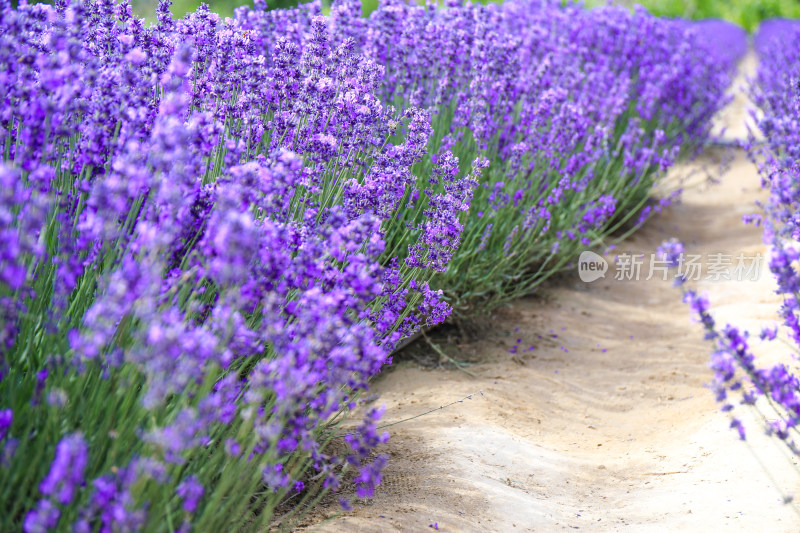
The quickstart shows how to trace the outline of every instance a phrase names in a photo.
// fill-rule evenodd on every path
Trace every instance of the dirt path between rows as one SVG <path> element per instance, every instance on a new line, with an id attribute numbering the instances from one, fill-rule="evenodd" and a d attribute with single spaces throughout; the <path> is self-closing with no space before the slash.
<path id="1" fill-rule="evenodd" d="M 756 434 L 745 443 L 738 440 L 707 390 L 709 349 L 699 325 L 690 322 L 678 289 L 664 280 L 616 281 L 613 262 L 606 278 L 587 284 L 575 275 L 537 297 L 519 301 L 494 315 L 490 334 L 476 343 L 443 347 L 455 359 L 482 361 L 470 368 L 477 379 L 455 370 L 426 370 L 412 363 L 397 364 L 374 384 L 373 391 L 386 406 L 385 422 L 400 420 L 473 394 L 472 399 L 392 428 L 392 438 L 383 449 L 392 456 L 375 499 L 356 504 L 355 511 L 315 525 L 320 531 L 432 531 L 435 524 L 439 531 L 555 531 L 574 529 L 593 531 L 800 531 L 800 518 L 791 506 L 783 505 L 782 495 L 798 490 L 798 480 L 772 442 Z M 741 215 L 755 211 L 753 200 L 763 197 L 756 170 L 739 151 L 715 184 L 696 173 L 681 202 L 655 218 L 615 251 L 650 255 L 663 240 L 676 236 L 686 244 L 688 254 L 765 255 L 759 229 L 742 225 Z M 764 267 L 758 281 L 699 281 L 693 285 L 708 292 L 717 319 L 755 328 L 774 322 L 776 306 L 770 276 Z M 741 101 L 720 117 L 734 137 L 743 135 Z M 702 166 L 715 168 L 711 152 L 692 164 L 674 170 L 672 180 Z M 762 463 L 774 478 L 767 478 Z"/>

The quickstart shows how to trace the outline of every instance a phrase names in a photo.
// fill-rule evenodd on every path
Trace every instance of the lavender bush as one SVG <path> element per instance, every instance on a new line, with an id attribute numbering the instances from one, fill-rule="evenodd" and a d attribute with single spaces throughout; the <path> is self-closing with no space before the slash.
<path id="1" fill-rule="evenodd" d="M 402 221 L 386 234 L 389 251 L 407 255 L 406 263 L 444 273 L 435 283 L 458 314 L 470 316 L 527 293 L 576 257 L 580 250 L 595 244 L 617 229 L 635 227 L 673 198 L 665 197 L 660 204 L 647 205 L 649 192 L 662 171 L 673 163 L 681 147 L 688 154 L 707 138 L 710 117 L 727 101 L 721 96 L 729 84 L 736 51 L 744 48 L 745 34 L 737 50 L 720 49 L 692 24 L 660 20 L 640 10 L 607 7 L 588 11 L 549 0 L 514 0 L 498 5 L 464 4 L 451 0 L 445 10 L 393 0 L 384 2 L 364 21 L 359 0 L 345 0 L 330 7 L 332 39 L 353 38 L 356 48 L 386 69 L 379 93 L 383 101 L 402 109 L 412 105 L 434 110 L 433 135 L 428 147 L 431 157 L 417 165 L 418 189 L 425 190 L 458 167 L 439 152 L 450 150 L 462 166 L 483 157 L 488 165 L 473 199 L 469 217 L 460 225 L 448 221 L 455 200 L 438 198 L 435 192 L 419 198 L 409 189 Z M 307 28 L 320 7 L 312 2 L 298 9 L 261 14 L 242 9 L 236 14 L 278 41 L 285 38 L 285 28 Z M 302 47 L 303 32 L 294 30 L 291 38 Z M 422 221 L 432 215 L 437 222 Z"/>
<path id="2" fill-rule="evenodd" d="M 704 47 L 711 49 L 716 60 L 725 71 L 735 68 L 739 60 L 747 53 L 749 37 L 745 29 L 732 23 L 716 19 L 709 19 L 694 21 L 685 21 L 677 18 L 674 22 L 694 31 Z"/>
<path id="3" fill-rule="evenodd" d="M 402 338 L 446 319 L 453 305 L 466 314 L 528 290 L 569 261 L 574 251 L 659 208 L 645 203 L 659 172 L 672 163 L 679 147 L 690 150 L 703 140 L 728 78 L 698 46 L 693 32 L 648 16 L 612 9 L 585 12 L 553 2 L 511 2 L 502 6 L 411 6 L 391 1 L 363 20 L 358 2 L 337 3 L 325 18 L 318 3 L 268 13 L 262 1 L 224 21 L 204 7 L 176 21 L 162 1 L 153 27 L 131 16 L 130 4 L 105 0 L 12 6 L 2 0 L 0 23 L 0 185 L 0 314 L 0 531 L 261 530 L 274 522 L 279 504 L 284 527 L 353 471 L 357 497 L 371 497 L 386 458 L 373 452 L 388 437 L 375 430 L 381 410 L 370 410 L 356 427 L 340 425 Z"/>
<path id="4" fill-rule="evenodd" d="M 3 408 L 0 530 L 40 531 L 57 527 L 84 530 L 228 529 L 269 523 L 275 506 L 293 492 L 304 493 L 310 467 L 314 486 L 336 488 L 342 465 L 358 468 L 359 495 L 371 495 L 383 459 L 367 461 L 372 448 L 385 438 L 374 433 L 374 413 L 347 438 L 348 450 L 330 458 L 325 447 L 338 420 L 402 336 L 446 317 L 447 307 L 427 284 L 430 274 L 398 262 L 385 266 L 384 226 L 397 218 L 406 185 L 400 178 L 423 157 L 430 130 L 427 112 L 411 108 L 398 113 L 375 97 L 380 70 L 347 42 L 329 46 L 324 19 L 314 19 L 304 52 L 286 41 L 266 50 L 254 36 L 204 10 L 175 22 L 162 2 L 158 24 L 148 29 L 129 15 L 129 4 L 97 3 L 2 7 L 3 116 L 2 211 L 2 346 L 0 404 Z M 460 185 L 461 202 L 468 207 L 474 178 L 457 174 L 447 178 Z M 378 197 L 363 189 L 400 185 Z M 270 51 L 276 61 L 269 67 L 263 58 Z"/>

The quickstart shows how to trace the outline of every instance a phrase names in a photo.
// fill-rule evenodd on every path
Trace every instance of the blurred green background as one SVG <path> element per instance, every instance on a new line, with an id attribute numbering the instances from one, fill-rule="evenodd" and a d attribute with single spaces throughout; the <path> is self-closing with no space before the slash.
<path id="1" fill-rule="evenodd" d="M 800 0 L 582 0 L 587 7 L 594 7 L 610 3 L 624 5 L 631 7 L 635 4 L 641 4 L 654 15 L 666 17 L 679 17 L 689 19 L 706 19 L 711 18 L 728 20 L 752 32 L 762 20 L 773 18 L 785 18 L 796 19 L 800 18 Z M 252 0 L 205 0 L 212 10 L 224 17 L 232 16 L 234 8 L 245 5 L 252 5 Z M 134 14 L 149 21 L 155 21 L 155 10 L 159 0 L 132 0 Z M 180 17 L 194 10 L 201 4 L 201 0 L 173 0 L 172 11 L 175 16 Z M 298 0 L 266 0 L 272 9 L 297 6 Z M 366 15 L 376 8 L 380 0 L 361 0 Z M 33 3 L 40 2 L 53 3 L 53 0 L 28 0 Z M 478 0 L 484 3 L 503 0 Z M 12 0 L 12 5 L 16 5 L 18 0 Z M 323 0 L 328 5 L 331 0 Z M 421 3 L 425 0 L 415 0 Z"/>
<path id="2" fill-rule="evenodd" d="M 582 3 L 588 7 L 595 7 L 611 3 L 631 7 L 637 4 L 643 5 L 649 12 L 657 16 L 698 20 L 705 19 L 723 19 L 734 23 L 753 33 L 761 21 L 773 18 L 800 19 L 800 0 L 582 0 Z M 177 18 L 195 10 L 202 3 L 209 4 L 211 10 L 226 18 L 232 16 L 235 8 L 245 5 L 252 5 L 252 0 L 174 0 L 170 10 Z M 155 11 L 159 0 L 131 0 L 134 14 L 151 22 L 155 21 Z M 300 0 L 267 0 L 270 9 L 280 9 L 296 6 Z M 365 15 L 375 10 L 381 0 L 361 0 Z M 27 0 L 31 3 L 47 3 L 52 4 L 55 0 Z M 499 2 L 503 0 L 476 0 L 483 3 Z M 332 0 L 322 0 L 326 10 Z M 11 0 L 11 5 L 16 7 L 18 0 Z M 425 0 L 409 0 L 422 4 Z M 564 3 L 581 0 L 562 0 Z"/>
<path id="3" fill-rule="evenodd" d="M 640 4 L 647 8 L 653 14 L 666 17 L 680 17 L 690 19 L 704 19 L 713 18 L 727 20 L 745 28 L 749 31 L 753 31 L 762 20 L 773 18 L 800 18 L 800 0 L 644 0 L 636 2 L 619 2 L 627 5 Z M 588 0 L 585 4 L 594 6 L 609 3 L 601 0 Z"/>
<path id="4" fill-rule="evenodd" d="M 680 17 L 693 19 L 720 18 L 737 24 L 752 32 L 761 20 L 772 18 L 800 18 L 800 0 L 643 0 L 637 1 L 623 0 L 612 2 L 631 6 L 636 3 L 641 4 L 655 15 L 670 17 Z M 212 10 L 223 16 L 231 16 L 235 8 L 242 5 L 251 4 L 253 0 L 206 0 Z M 152 21 L 158 0 L 133 0 L 133 6 L 136 14 Z M 201 2 L 197 0 L 174 0 L 172 11 L 174 15 L 181 16 L 195 9 Z M 286 8 L 297 4 L 297 0 L 267 0 L 271 8 Z M 365 14 L 371 12 L 377 5 L 379 0 L 363 0 Z M 608 0 L 585 0 L 585 4 L 590 7 L 607 4 Z"/>
<path id="5" fill-rule="evenodd" d="M 219 14 L 224 17 L 232 16 L 234 9 L 244 5 L 253 5 L 253 0 L 174 0 L 171 9 L 173 15 L 180 17 L 195 10 L 201 3 L 205 3 L 209 5 L 211 10 Z M 156 20 L 154 15 L 158 0 L 131 0 L 134 13 L 139 16 L 149 20 Z M 299 0 L 267 0 L 269 7 L 273 9 L 281 9 L 296 6 Z M 365 5 L 365 13 L 370 12 L 376 8 L 378 4 L 378 0 L 361 0 Z M 329 5 L 331 0 L 323 0 L 323 3 Z"/>

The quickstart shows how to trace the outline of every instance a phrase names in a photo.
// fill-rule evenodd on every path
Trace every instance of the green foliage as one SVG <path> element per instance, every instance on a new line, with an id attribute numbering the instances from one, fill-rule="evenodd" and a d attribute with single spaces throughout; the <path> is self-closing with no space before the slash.
<path id="1" fill-rule="evenodd" d="M 187 14 L 196 10 L 198 6 L 204 3 L 209 5 L 211 10 L 223 17 L 229 17 L 233 15 L 234 10 L 238 7 L 247 5 L 252 7 L 253 3 L 252 0 L 208 0 L 204 1 L 196 0 L 173 0 L 171 11 L 175 17 L 180 18 Z M 149 21 L 154 21 L 158 0 L 133 0 L 132 3 L 134 14 Z M 275 9 L 283 9 L 293 7 L 300 3 L 296 0 L 268 0 L 269 7 Z"/>
<path id="2" fill-rule="evenodd" d="M 618 119 L 612 145 L 618 148 L 574 178 L 578 180 L 590 172 L 595 176 L 582 191 L 564 191 L 565 198 L 552 209 L 550 221 L 540 218 L 531 224 L 530 217 L 513 202 L 493 207 L 493 191 L 513 195 L 515 191 L 524 192 L 518 199 L 519 205 L 530 206 L 540 205 L 558 187 L 560 174 L 549 162 L 534 155 L 527 155 L 519 166 L 532 168 L 529 172 L 513 172 L 514 163 L 501 157 L 497 149 L 497 140 L 486 150 L 480 150 L 466 130 L 464 140 L 455 144 L 453 152 L 461 161 L 470 162 L 480 155 L 487 157 L 490 163 L 481 176 L 472 203 L 470 214 L 465 220 L 461 246 L 456 251 L 446 271 L 433 282 L 436 287 L 443 289 L 456 317 L 464 318 L 477 316 L 503 304 L 527 295 L 554 275 L 565 270 L 582 250 L 607 244 L 623 238 L 639 227 L 645 218 L 640 216 L 651 199 L 653 188 L 663 174 L 652 160 L 640 174 L 626 168 L 620 142 L 628 124 L 642 119 L 632 104 Z M 575 229 L 575 221 L 581 219 L 585 205 L 603 195 L 611 195 L 617 199 L 617 215 L 585 233 L 588 243 L 562 235 Z M 387 234 L 388 251 L 402 249 L 414 241 L 405 228 L 419 223 L 427 206 L 426 202 L 418 202 L 415 208 L 402 213 L 404 224 L 395 225 Z M 434 118 L 434 131 L 449 131 L 452 113 L 443 108 Z M 665 134 L 669 138 L 678 138 L 685 125 L 678 120 L 666 124 Z M 430 175 L 433 165 L 429 157 L 414 169 L 418 176 Z M 650 138 L 659 125 L 657 119 L 643 122 L 646 137 Z M 440 136 L 435 136 L 428 147 L 428 153 L 437 153 L 442 140 Z M 540 183 L 548 183 L 544 188 L 525 186 L 534 177 Z M 687 153 L 693 153 L 698 147 L 690 141 L 683 146 Z M 497 183 L 504 184 L 501 190 L 492 188 Z M 570 154 L 563 154 L 562 164 Z M 675 193 L 664 189 L 663 194 Z"/>
<path id="3" fill-rule="evenodd" d="M 173 0 L 171 10 L 174 16 L 182 17 L 186 14 L 194 11 L 202 3 L 208 4 L 213 12 L 217 13 L 224 17 L 232 15 L 235 8 L 245 5 L 252 5 L 252 0 L 208 0 L 204 2 L 199 0 Z M 137 16 L 142 17 L 149 21 L 154 20 L 158 0 L 132 0 L 133 11 Z M 284 9 L 293 7 L 305 1 L 302 0 L 268 0 L 268 4 L 271 9 Z M 380 0 L 361 0 L 365 16 L 378 8 Z M 482 3 L 498 2 L 502 0 L 477 0 Z M 330 1 L 322 2 L 326 7 L 330 5 Z M 418 4 L 423 4 L 425 0 L 417 0 Z"/>

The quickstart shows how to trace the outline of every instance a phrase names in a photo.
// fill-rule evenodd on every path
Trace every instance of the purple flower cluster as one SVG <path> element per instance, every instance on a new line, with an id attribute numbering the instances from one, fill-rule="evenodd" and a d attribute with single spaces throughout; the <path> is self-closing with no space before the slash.
<path id="1" fill-rule="evenodd" d="M 771 248 L 769 267 L 776 281 L 778 293 L 783 299 L 778 311 L 783 321 L 782 328 L 770 327 L 763 329 L 759 336 L 761 342 L 772 342 L 784 335 L 790 339 L 793 350 L 786 354 L 787 359 L 796 359 L 800 344 L 800 274 L 797 264 L 800 253 L 797 243 L 800 232 L 798 212 L 800 208 L 800 129 L 796 128 L 800 117 L 799 96 L 800 62 L 793 51 L 800 45 L 800 25 L 790 21 L 768 21 L 762 24 L 753 44 L 759 56 L 758 74 L 750 88 L 750 96 L 762 113 L 754 115 L 759 131 L 765 139 L 765 143 L 750 142 L 750 154 L 759 165 L 763 187 L 769 191 L 769 200 L 763 206 L 765 214 L 745 219 L 763 225 L 764 242 Z M 710 366 L 714 372 L 713 391 L 724 412 L 730 413 L 732 426 L 743 440 L 746 435 L 745 425 L 735 412 L 737 403 L 762 411 L 765 432 L 780 439 L 794 455 L 800 455 L 798 427 L 800 423 L 800 382 L 793 364 L 781 362 L 763 366 L 751 344 L 749 333 L 729 324 L 719 327 L 710 314 L 708 300 L 692 291 L 684 291 L 684 301 L 690 304 L 693 314 L 704 326 L 707 338 L 715 344 Z M 679 249 L 675 243 L 665 243 L 664 252 L 668 256 Z"/>
<path id="2" fill-rule="evenodd" d="M 714 56 L 728 68 L 732 68 L 747 53 L 749 37 L 746 30 L 740 26 L 727 21 L 716 19 L 707 19 L 691 21 L 676 18 L 675 23 L 695 32 L 698 40 L 711 49 Z"/>
<path id="3" fill-rule="evenodd" d="M 204 488 L 197 480 L 194 476 L 190 476 L 177 487 L 177 494 L 183 501 L 183 508 L 187 513 L 192 513 L 196 510 L 198 503 L 204 492 Z"/>
<path id="4" fill-rule="evenodd" d="M 35 508 L 30 511 L 25 517 L 22 530 L 26 533 L 44 533 L 55 529 L 58 523 L 61 513 L 59 509 L 49 499 L 43 499 L 38 502 Z"/>
<path id="5" fill-rule="evenodd" d="M 56 449 L 56 454 L 49 473 L 41 482 L 39 489 L 42 494 L 53 497 L 63 505 L 69 504 L 73 499 L 76 489 L 84 482 L 84 471 L 88 463 L 88 446 L 80 433 L 68 436 L 61 440 Z"/>
<path id="6" fill-rule="evenodd" d="M 588 246 L 629 219 L 638 223 L 662 206 L 644 208 L 639 219 L 630 218 L 642 208 L 655 178 L 673 163 L 681 146 L 689 150 L 706 139 L 711 116 L 723 105 L 733 66 L 746 40 L 729 28 L 710 28 L 717 33 L 727 32 L 736 48 L 720 47 L 707 31 L 692 24 L 660 20 L 643 12 L 607 7 L 589 11 L 554 1 L 518 0 L 496 4 L 449 2 L 442 9 L 397 1 L 382 2 L 366 21 L 361 18 L 358 1 L 348 0 L 332 4 L 330 33 L 350 37 L 356 48 L 385 70 L 379 92 L 383 101 L 437 109 L 429 150 L 435 154 L 425 166 L 432 171 L 419 186 L 428 194 L 406 196 L 408 209 L 386 238 L 389 251 L 409 248 L 408 265 L 447 272 L 437 281 L 451 303 L 461 312 L 480 312 L 512 296 L 525 293 L 557 269 L 541 269 L 543 263 L 557 264 L 579 247 Z M 486 159 L 474 178 L 480 185 L 473 191 L 469 216 L 459 223 L 460 195 L 447 188 L 447 175 L 478 156 Z M 277 36 L 286 27 L 309 27 L 315 9 L 267 12 L 265 22 Z M 454 155 L 450 160 L 437 151 L 450 150 Z M 436 214 L 446 205 L 447 218 Z"/>
<path id="7" fill-rule="evenodd" d="M 718 402 L 722 403 L 721 411 L 731 414 L 731 428 L 736 429 L 742 441 L 747 437 L 744 423 L 733 413 L 736 406 L 732 394 L 739 397 L 738 404 L 750 406 L 755 405 L 759 397 L 766 397 L 776 417 L 766 423 L 765 432 L 782 440 L 794 454 L 800 455 L 800 448 L 796 440 L 797 427 L 800 422 L 800 381 L 785 364 L 779 363 L 765 368 L 759 367 L 757 358 L 748 342 L 749 333 L 729 324 L 719 329 L 709 311 L 709 303 L 706 297 L 697 295 L 693 290 L 684 292 L 684 302 L 689 304 L 694 317 L 703 324 L 706 331 L 706 339 L 713 341 L 715 348 L 711 357 L 710 367 L 714 373 L 714 380 L 711 387 Z"/>
<path id="8" fill-rule="evenodd" d="M 133 493 L 134 485 L 150 482 L 165 483 L 167 476 L 164 465 L 157 460 L 136 458 L 132 460 L 129 465 L 121 468 L 113 467 L 111 472 L 93 480 L 88 502 L 78 510 L 77 519 L 72 525 L 74 532 L 85 533 L 96 530 L 98 525 L 101 531 L 137 531 L 142 529 L 147 519 L 147 511 L 139 505 Z"/>
<path id="9" fill-rule="evenodd" d="M 55 528 L 59 519 L 60 511 L 56 504 L 69 505 L 73 500 L 77 491 L 81 488 L 85 481 L 84 472 L 88 464 L 88 447 L 82 435 L 78 434 L 67 435 L 56 447 L 56 453 L 48 474 L 41 482 L 39 488 L 40 493 L 48 498 L 39 500 L 35 508 L 29 511 L 25 517 L 23 527 L 24 533 L 39 533 Z"/>
<path id="10" fill-rule="evenodd" d="M 378 456 L 372 461 L 368 462 L 372 450 L 389 439 L 388 431 L 378 434 L 375 426 L 383 412 L 383 408 L 370 410 L 361 426 L 357 428 L 356 432 L 346 435 L 345 440 L 352 451 L 347 457 L 348 463 L 359 468 L 359 473 L 356 477 L 356 495 L 361 498 L 373 498 L 375 487 L 381 483 L 381 472 L 388 460 L 388 456 L 384 454 Z"/>

